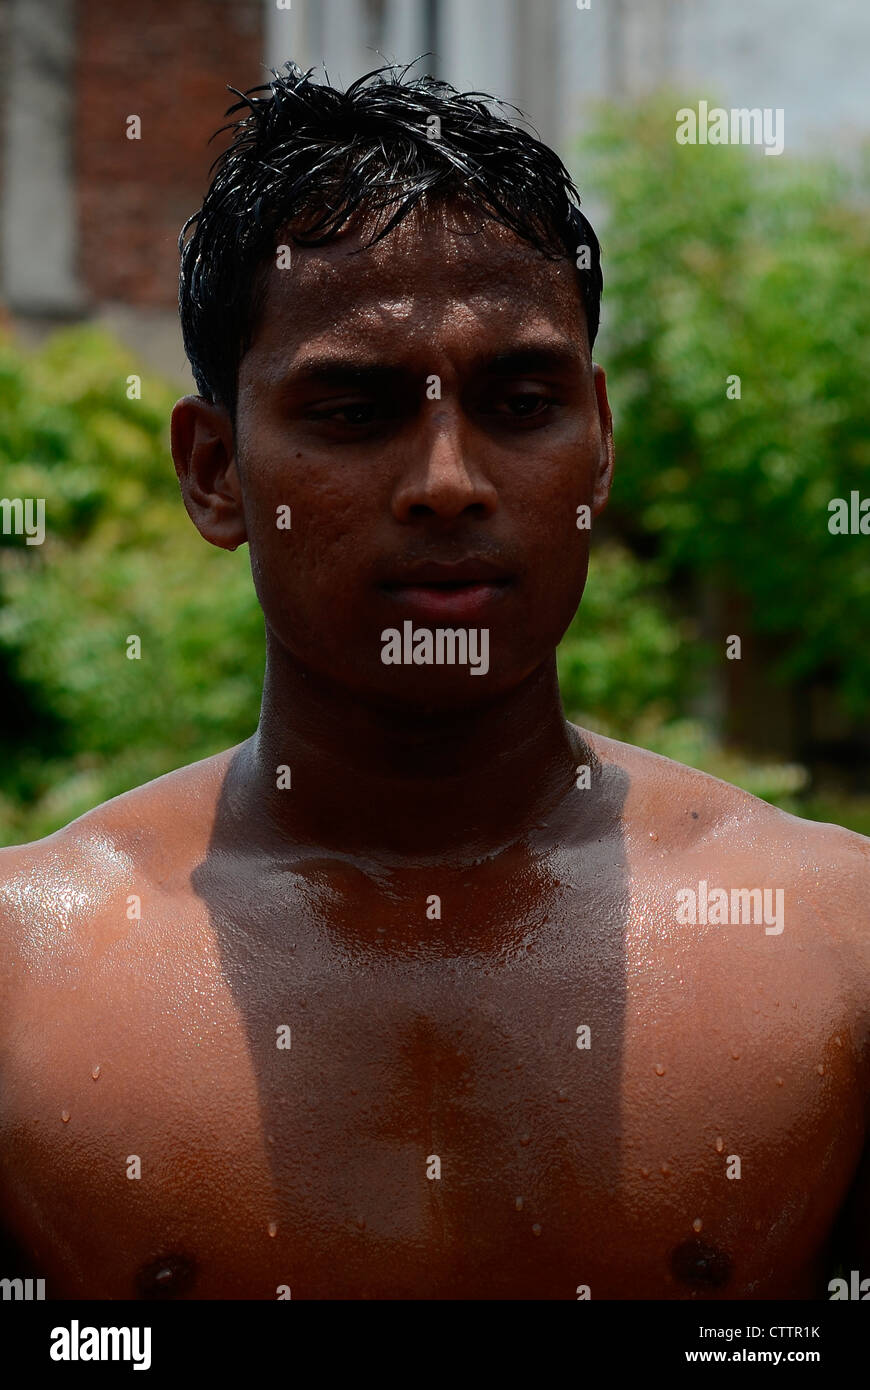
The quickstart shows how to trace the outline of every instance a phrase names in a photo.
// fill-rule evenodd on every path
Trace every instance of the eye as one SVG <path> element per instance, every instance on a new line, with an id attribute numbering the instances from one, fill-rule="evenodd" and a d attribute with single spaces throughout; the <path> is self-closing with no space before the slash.
<path id="1" fill-rule="evenodd" d="M 364 425 L 372 423 L 375 415 L 376 407 L 372 402 L 353 402 L 330 409 L 312 412 L 311 419 L 329 421 L 350 426 L 357 425 Z"/>
<path id="2" fill-rule="evenodd" d="M 523 415 L 534 414 L 549 403 L 550 398 L 532 393 L 519 393 L 509 398 L 509 402 L 513 413 Z"/>
<path id="3" fill-rule="evenodd" d="M 508 414 L 518 419 L 525 419 L 534 418 L 544 414 L 557 403 L 556 398 L 543 393 L 526 391 L 513 393 L 503 398 L 505 403 L 508 407 Z"/>

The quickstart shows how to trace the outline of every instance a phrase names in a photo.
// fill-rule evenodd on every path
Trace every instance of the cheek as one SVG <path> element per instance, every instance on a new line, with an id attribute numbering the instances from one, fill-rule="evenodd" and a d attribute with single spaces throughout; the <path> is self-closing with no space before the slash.
<path id="1" fill-rule="evenodd" d="M 561 553 L 571 562 L 583 548 L 584 539 L 588 543 L 594 488 L 595 465 L 600 442 L 597 433 L 590 428 L 562 443 L 554 454 L 536 459 L 512 488 L 512 502 L 532 548 L 544 555 L 555 550 Z M 550 564 L 559 558 L 553 555 Z"/>
<path id="2" fill-rule="evenodd" d="M 571 621 L 582 596 L 585 585 L 589 561 L 590 531 L 576 528 L 575 510 L 572 505 L 564 514 L 552 520 L 544 533 L 539 536 L 529 554 L 528 591 L 530 611 L 536 614 L 548 640 L 557 643 Z"/>
<path id="3" fill-rule="evenodd" d="M 368 520 L 363 514 L 363 500 L 349 494 L 347 480 L 334 470 L 319 470 L 303 456 L 294 457 L 291 466 L 264 468 L 248 480 L 244 502 L 255 583 L 274 599 L 279 595 L 305 595 L 308 605 L 335 600 L 358 572 Z"/>
<path id="4" fill-rule="evenodd" d="M 578 437 L 568 455 L 569 462 L 550 467 L 542 462 L 516 495 L 517 516 L 522 520 L 527 565 L 527 583 L 530 608 L 547 627 L 547 635 L 557 642 L 571 620 L 583 593 L 588 568 L 592 520 L 593 468 L 587 463 L 598 441 Z"/>

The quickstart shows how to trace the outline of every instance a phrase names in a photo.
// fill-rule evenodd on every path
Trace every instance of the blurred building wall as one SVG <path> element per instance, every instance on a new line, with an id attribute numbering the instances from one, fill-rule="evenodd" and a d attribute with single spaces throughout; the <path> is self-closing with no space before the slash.
<path id="1" fill-rule="evenodd" d="M 701 94 L 728 104 L 785 108 L 787 151 L 809 148 L 845 153 L 867 132 L 866 68 L 870 45 L 869 0 L 715 0 L 588 0 L 589 9 L 580 9 L 576 0 L 136 0 L 0 0 L 0 302 L 25 333 L 38 334 L 59 318 L 88 315 L 108 323 L 153 363 L 178 378 L 187 377 L 175 312 L 178 231 L 202 198 L 215 149 L 206 144 L 230 100 L 227 83 L 243 88 L 266 80 L 269 68 L 293 56 L 304 68 L 325 64 L 330 80 L 342 85 L 387 60 L 409 61 L 429 51 L 417 68 L 516 103 L 573 168 L 593 222 L 602 210 L 574 164 L 574 143 L 593 103 L 606 96 L 626 100 L 668 80 L 692 98 Z M 125 122 L 133 113 L 142 119 L 142 139 L 127 140 Z"/>
<path id="2" fill-rule="evenodd" d="M 207 186 L 209 166 L 219 146 L 207 144 L 231 98 L 226 83 L 247 87 L 264 80 L 264 0 L 140 0 L 128 6 L 109 0 L 1 0 L 0 35 L 4 36 L 0 93 L 2 152 L 0 163 L 0 299 L 24 336 L 37 339 L 62 319 L 91 317 L 112 327 L 156 367 L 185 383 L 188 379 L 176 313 L 179 231 L 186 217 L 196 209 Z M 129 117 L 141 121 L 141 139 L 128 139 Z"/>

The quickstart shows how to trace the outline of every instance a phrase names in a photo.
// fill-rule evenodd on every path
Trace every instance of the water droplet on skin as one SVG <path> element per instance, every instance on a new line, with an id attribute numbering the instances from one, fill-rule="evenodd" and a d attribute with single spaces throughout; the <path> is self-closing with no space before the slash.
<path id="1" fill-rule="evenodd" d="M 640 1171 L 643 1178 L 648 1178 L 650 1174 L 650 1170 L 645 1167 L 641 1167 Z"/>
<path id="2" fill-rule="evenodd" d="M 669 1176 L 671 1172 L 671 1167 L 666 1163 L 662 1163 L 660 1170 L 663 1176 Z"/>
<path id="3" fill-rule="evenodd" d="M 658 841 L 658 834 L 653 831 L 649 831 L 649 838 L 654 841 Z"/>
<path id="4" fill-rule="evenodd" d="M 665 1073 L 665 1066 L 661 1063 L 657 1063 L 655 1067 L 655 1073 L 659 1076 L 663 1076 Z"/>
<path id="5" fill-rule="evenodd" d="M 172 1268 L 166 1267 L 159 1270 L 154 1277 L 154 1284 L 160 1287 L 166 1287 L 172 1282 L 173 1276 Z"/>
<path id="6" fill-rule="evenodd" d="M 273 1221 L 268 1224 L 268 1233 L 269 1237 L 274 1238 L 277 1233 L 277 1223 Z"/>
<path id="7" fill-rule="evenodd" d="M 693 1230 L 698 1234 L 702 1229 L 703 1223 L 701 1218 L 695 1218 L 692 1224 L 693 1226 Z"/>
<path id="8" fill-rule="evenodd" d="M 739 1060 L 741 1055 L 739 1051 L 732 1048 L 731 1055 L 734 1060 Z"/>
<path id="9" fill-rule="evenodd" d="M 817 1071 L 819 1075 L 823 1075 L 825 1070 L 824 1064 L 819 1063 L 817 1067 Z"/>
<path id="10" fill-rule="evenodd" d="M 564 1089 L 560 1089 L 558 1093 L 558 1098 L 559 1102 L 563 1102 L 567 1101 L 568 1097 L 568 1093 Z"/>
<path id="11" fill-rule="evenodd" d="M 526 1146 L 530 1143 L 530 1137 L 527 1133 L 520 1136 L 519 1141 L 520 1145 Z"/>
<path id="12" fill-rule="evenodd" d="M 842 1041 L 839 1035 L 836 1035 L 834 1040 L 837 1045 L 838 1046 L 842 1047 Z"/>
<path id="13" fill-rule="evenodd" d="M 93 1080 L 97 1080 L 101 1073 L 101 1068 L 99 1064 L 96 1064 L 93 1068 L 91 1073 Z"/>
<path id="14" fill-rule="evenodd" d="M 724 1144 L 723 1140 L 721 1136 L 717 1136 L 715 1143 L 716 1151 L 720 1153 L 724 1150 Z"/>
<path id="15" fill-rule="evenodd" d="M 784 1083 L 783 1084 L 783 1079 L 781 1076 L 777 1076 L 776 1079 L 776 1084 L 781 1087 Z"/>
<path id="16" fill-rule="evenodd" d="M 64 1123 L 69 1122 L 70 1118 L 70 1112 L 64 1108 L 61 1113 L 61 1118 Z"/>
<path id="17" fill-rule="evenodd" d="M 532 1233 L 536 1236 L 540 1236 L 542 1232 L 542 1228 L 540 1224 L 536 1223 L 532 1227 Z"/>
<path id="18" fill-rule="evenodd" d="M 364 1230 L 366 1227 L 366 1219 L 362 1216 L 358 1216 L 356 1219 L 356 1225 L 360 1230 Z"/>
<path id="19" fill-rule="evenodd" d="M 515 1200 L 515 1209 L 520 1212 L 523 1208 L 523 1196 L 518 1196 Z"/>

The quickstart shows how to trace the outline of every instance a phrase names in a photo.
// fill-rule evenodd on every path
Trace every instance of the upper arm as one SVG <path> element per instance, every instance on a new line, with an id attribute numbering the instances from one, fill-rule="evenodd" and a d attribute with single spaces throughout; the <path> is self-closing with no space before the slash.
<path id="1" fill-rule="evenodd" d="M 27 887 L 32 884 L 35 868 L 32 857 L 32 846 L 0 849 L 0 1025 L 8 1016 L 12 992 L 21 967 L 21 939 L 26 926 Z M 0 1031 L 0 1045 L 4 1037 Z M 31 849 L 31 857 L 25 852 Z"/>
<path id="2" fill-rule="evenodd" d="M 824 826 L 821 840 L 828 870 L 815 882 L 811 896 L 820 921 L 836 934 L 844 955 L 843 965 L 855 1020 L 855 1036 L 863 1089 L 864 1149 L 836 1225 L 833 1252 L 838 1265 L 834 1275 L 845 1279 L 849 1292 L 844 1294 L 841 1286 L 829 1287 L 828 1296 L 852 1297 L 856 1286 L 868 1281 L 859 1296 L 870 1300 L 870 840 L 836 826 Z"/>
<path id="3" fill-rule="evenodd" d="M 869 1280 L 864 1293 L 870 1298 L 870 1142 L 865 1142 L 864 1151 L 852 1185 L 839 1215 L 835 1232 L 833 1254 L 837 1267 L 835 1273 L 849 1284 L 852 1270 L 857 1271 L 858 1281 Z"/>

